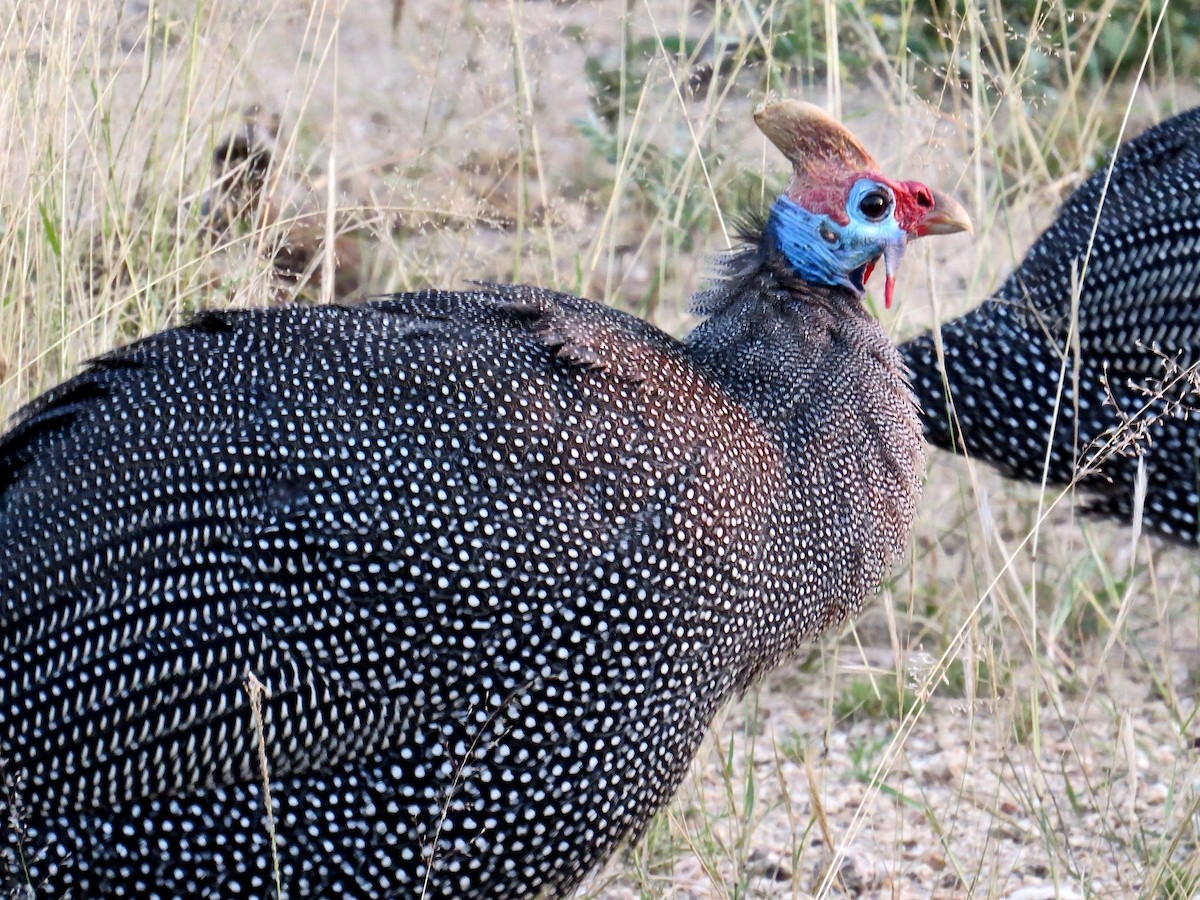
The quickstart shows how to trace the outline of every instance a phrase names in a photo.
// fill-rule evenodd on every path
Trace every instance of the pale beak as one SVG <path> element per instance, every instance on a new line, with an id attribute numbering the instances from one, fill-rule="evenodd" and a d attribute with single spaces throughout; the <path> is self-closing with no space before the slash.
<path id="1" fill-rule="evenodd" d="M 973 225 L 964 207 L 953 198 L 936 190 L 930 189 L 935 204 L 924 216 L 913 233 L 916 238 L 930 235 L 946 235 L 961 232 L 973 234 Z"/>

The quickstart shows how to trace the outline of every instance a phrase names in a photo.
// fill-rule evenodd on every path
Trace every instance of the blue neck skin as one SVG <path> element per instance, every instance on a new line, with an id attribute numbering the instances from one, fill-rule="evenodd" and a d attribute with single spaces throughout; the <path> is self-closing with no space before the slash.
<path id="1" fill-rule="evenodd" d="M 854 222 L 842 227 L 824 215 L 817 215 L 800 206 L 786 196 L 779 197 L 771 207 L 767 228 L 774 236 L 778 246 L 800 277 L 811 283 L 843 287 L 861 295 L 864 291 L 865 266 L 879 257 L 884 251 L 877 228 L 870 231 Z M 822 235 L 822 229 L 836 238 L 832 242 Z"/>

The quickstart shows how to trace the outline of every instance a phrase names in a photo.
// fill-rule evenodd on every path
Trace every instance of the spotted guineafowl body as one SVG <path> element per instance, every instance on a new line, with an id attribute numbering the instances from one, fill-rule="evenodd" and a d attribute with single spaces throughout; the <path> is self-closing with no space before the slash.
<path id="1" fill-rule="evenodd" d="M 1087 510 L 1128 519 L 1133 513 L 1139 463 L 1145 470 L 1144 524 L 1155 531 L 1194 543 L 1200 536 L 1200 420 L 1188 414 L 1194 405 L 1195 377 L 1186 371 L 1200 360 L 1200 110 L 1193 110 L 1153 127 L 1121 150 L 1110 175 L 1103 166 L 1067 200 L 1054 224 L 1038 239 L 1021 265 L 994 296 L 969 313 L 941 327 L 944 365 L 930 333 L 900 346 L 911 372 L 927 440 L 995 464 L 1006 476 L 1055 484 L 1076 483 L 1087 490 Z"/>
<path id="2" fill-rule="evenodd" d="M 637 837 L 678 786 L 717 708 L 814 634 L 855 614 L 902 548 L 915 511 L 924 446 L 898 353 L 860 303 L 866 268 L 884 258 L 890 277 L 909 238 L 970 227 L 960 206 L 922 185 L 886 180 L 850 134 L 814 107 L 784 101 L 755 116 L 796 167 L 778 219 L 701 301 L 707 320 L 682 344 L 638 319 L 576 297 L 518 286 L 400 296 L 360 306 L 213 313 L 110 354 L 24 410 L 0 452 L 0 756 L 15 813 L 5 846 L 12 884 L 27 883 L 42 897 L 544 897 L 565 895 L 623 841 Z"/>
<path id="3" fill-rule="evenodd" d="M 0 707 L 4 753 L 30 813 L 26 855 L 48 894 L 263 895 L 272 883 L 256 732 L 245 681 L 252 674 L 268 689 L 261 711 L 282 876 L 291 896 L 408 896 L 425 885 L 433 896 L 523 896 L 566 889 L 672 794 L 716 708 L 808 635 L 855 612 L 904 542 L 916 493 L 922 446 L 897 357 L 880 328 L 846 292 L 787 290 L 766 274 L 682 345 L 636 319 L 576 298 L 521 287 L 407 296 L 365 306 L 213 314 L 110 355 L 36 404 L 0 451 L 4 618 Z"/>

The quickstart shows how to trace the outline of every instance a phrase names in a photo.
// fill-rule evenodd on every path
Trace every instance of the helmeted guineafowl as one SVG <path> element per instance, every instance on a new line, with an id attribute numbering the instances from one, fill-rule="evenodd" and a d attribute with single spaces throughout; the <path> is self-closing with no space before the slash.
<path id="1" fill-rule="evenodd" d="M 423 292 L 364 305 L 213 313 L 110 354 L 24 410 L 0 451 L 0 754 L 23 815 L 7 846 L 17 880 L 27 877 L 41 896 L 276 896 L 259 752 L 269 771 L 280 879 L 284 897 L 560 896 L 644 826 L 675 791 L 717 709 L 810 637 L 856 613 L 906 543 L 924 461 L 919 426 L 898 353 L 862 305 L 863 281 L 880 258 L 887 269 L 887 292 L 908 239 L 969 227 L 958 204 L 918 183 L 889 181 L 847 130 L 813 107 L 789 101 L 762 108 L 755 119 L 796 168 L 758 244 L 727 262 L 726 278 L 699 301 L 707 319 L 683 344 L 633 317 L 582 299 L 528 287 L 485 286 L 465 293 Z M 267 688 L 256 719 L 246 685 L 251 675 Z"/>
<path id="2" fill-rule="evenodd" d="M 1134 512 L 1139 464 L 1145 469 L 1144 524 L 1154 531 L 1194 543 L 1200 538 L 1200 419 L 1192 414 L 1198 381 L 1193 367 L 1200 363 L 1200 110 L 1191 110 L 1150 129 L 1120 151 L 1111 171 L 1103 166 L 1068 198 L 1054 224 L 1036 241 L 1023 262 L 991 299 L 940 329 L 945 357 L 940 359 L 932 333 L 903 344 L 900 350 L 911 371 L 927 440 L 995 464 L 1006 476 L 1059 485 L 1073 482 L 1085 489 L 1084 510 L 1129 519 Z"/>

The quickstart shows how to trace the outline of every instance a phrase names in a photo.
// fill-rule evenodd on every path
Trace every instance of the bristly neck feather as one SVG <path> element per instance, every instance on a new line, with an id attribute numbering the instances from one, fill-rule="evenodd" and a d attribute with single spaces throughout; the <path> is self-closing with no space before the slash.
<path id="1" fill-rule="evenodd" d="M 786 242 L 780 238 L 777 202 L 768 212 L 751 212 L 733 222 L 738 246 L 715 257 L 713 276 L 706 286 L 693 297 L 690 308 L 693 315 L 711 317 L 728 308 L 733 301 L 751 295 L 761 296 L 779 291 L 797 291 L 823 302 L 835 301 L 836 305 L 855 304 L 865 291 L 862 282 L 865 266 L 850 274 L 829 272 L 830 259 L 809 265 L 803 261 L 807 246 L 802 248 L 798 235 Z M 818 226 L 819 218 L 791 204 L 813 220 L 814 229 Z M 822 268 L 829 274 L 820 275 Z"/>
<path id="2" fill-rule="evenodd" d="M 858 366 L 862 358 L 894 357 L 885 332 L 862 306 L 862 291 L 844 278 L 828 285 L 805 275 L 786 252 L 771 217 L 756 215 L 738 224 L 742 245 L 717 259 L 714 280 L 693 299 L 692 312 L 707 317 L 685 340 L 693 358 L 741 402 L 758 413 L 765 422 L 786 431 L 789 417 L 810 400 L 810 391 L 836 369 Z"/>
<path id="3" fill-rule="evenodd" d="M 776 440 L 789 467 L 789 491 L 778 499 L 778 513 L 762 538 L 783 558 L 828 560 L 828 565 L 779 572 L 782 585 L 805 584 L 805 594 L 819 597 L 831 612 L 825 624 L 836 624 L 855 612 L 903 548 L 914 514 L 923 463 L 923 449 L 918 422 L 901 361 L 884 328 L 863 308 L 861 292 L 846 286 L 817 284 L 806 280 L 787 257 L 768 219 L 757 218 L 741 225 L 742 246 L 718 260 L 718 277 L 694 302 L 693 311 L 709 317 L 687 337 L 692 362 L 754 416 Z"/>

